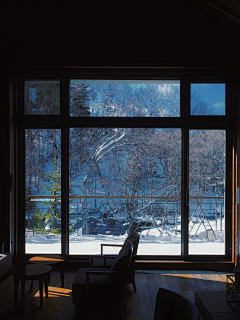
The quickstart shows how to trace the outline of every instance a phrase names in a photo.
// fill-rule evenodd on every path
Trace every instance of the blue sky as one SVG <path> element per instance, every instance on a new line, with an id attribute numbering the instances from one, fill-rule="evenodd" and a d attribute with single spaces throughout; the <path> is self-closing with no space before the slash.
<path id="1" fill-rule="evenodd" d="M 195 84 L 191 84 L 191 95 L 195 93 L 195 94 L 200 95 L 201 100 L 207 103 L 212 110 L 212 114 L 221 115 L 225 115 L 225 83 L 193 83 Z"/>

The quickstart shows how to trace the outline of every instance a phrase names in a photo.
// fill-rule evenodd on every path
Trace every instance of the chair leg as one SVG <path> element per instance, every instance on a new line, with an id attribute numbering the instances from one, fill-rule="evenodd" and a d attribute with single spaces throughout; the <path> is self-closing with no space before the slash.
<path id="1" fill-rule="evenodd" d="M 133 284 L 134 292 L 136 292 L 136 286 L 135 279 L 133 279 L 132 286 Z"/>
<path id="2" fill-rule="evenodd" d="M 75 319 L 77 320 L 78 319 L 82 319 L 83 317 L 83 312 L 82 308 L 78 305 L 75 305 Z"/>
<path id="3" fill-rule="evenodd" d="M 128 314 L 128 308 L 126 299 L 123 303 L 123 308 L 124 316 L 127 316 Z"/>
<path id="4" fill-rule="evenodd" d="M 124 315 L 125 316 L 129 315 L 128 314 L 128 307 L 127 298 L 126 289 L 126 285 L 122 286 L 122 287 L 120 291 L 121 292 L 120 295 L 120 301 Z"/>

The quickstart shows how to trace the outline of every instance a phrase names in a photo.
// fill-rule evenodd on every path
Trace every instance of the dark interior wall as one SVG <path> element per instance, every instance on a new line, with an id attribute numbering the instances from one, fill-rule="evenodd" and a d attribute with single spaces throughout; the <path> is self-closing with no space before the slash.
<path id="1" fill-rule="evenodd" d="M 8 22 L 7 15 L 8 11 L 6 6 L 4 2 L 0 4 L 0 31 L 1 29 L 0 38 L 0 47 L 1 45 L 0 54 L 0 132 L 1 136 L 0 141 L 0 148 L 1 152 L 0 161 L 0 225 L 0 253 L 2 250 L 9 251 L 10 236 L 9 227 L 9 208 L 10 204 L 9 199 L 9 107 L 8 109 L 9 103 L 8 95 L 9 89 L 8 83 L 9 73 L 9 59 L 8 31 Z M 5 245 L 3 248 L 3 242 Z"/>
<path id="2" fill-rule="evenodd" d="M 201 6 L 190 0 L 180 1 L 174 0 L 137 4 L 133 6 L 120 4 L 109 7 L 101 3 L 85 2 L 77 5 L 70 1 L 59 1 L 51 0 L 47 1 L 11 0 L 8 7 L 10 19 L 9 34 L 9 56 L 10 64 L 14 66 L 44 66 L 115 65 L 135 66 L 144 65 L 169 67 L 178 66 L 228 66 L 235 67 L 238 62 L 238 52 L 236 38 L 228 27 L 224 26 L 219 19 L 208 12 Z"/>
<path id="3" fill-rule="evenodd" d="M 121 3 L 117 5 L 106 6 L 102 4 L 86 3 L 75 5 L 72 1 L 41 0 L 37 1 L 21 0 L 5 0 L 0 3 L 2 39 L 0 83 L 1 87 L 0 108 L 0 128 L 1 132 L 0 147 L 1 152 L 0 163 L 1 179 L 0 188 L 0 199 L 1 203 L 0 214 L 0 242 L 2 233 L 5 244 L 5 251 L 10 250 L 10 238 L 13 234 L 13 227 L 10 234 L 10 221 L 9 212 L 14 212 L 14 195 L 10 193 L 10 183 L 9 174 L 15 169 L 10 164 L 14 157 L 13 146 L 9 147 L 14 125 L 10 128 L 10 92 L 13 97 L 14 84 L 9 92 L 9 85 L 14 68 L 29 66 L 39 67 L 44 66 L 58 67 L 71 66 L 77 67 L 84 66 L 115 66 L 142 67 L 146 66 L 163 68 L 170 67 L 195 67 L 199 68 L 208 67 L 227 67 L 233 70 L 237 70 L 239 66 L 239 36 L 212 14 L 206 11 L 194 1 L 187 0 L 183 1 L 171 0 L 159 2 L 136 4 L 134 8 Z M 10 207 L 10 197 L 12 197 L 12 207 Z M 14 105 L 14 97 L 11 101 Z"/>
<path id="4" fill-rule="evenodd" d="M 236 143 L 237 165 L 237 190 L 240 189 L 240 168 L 239 170 L 240 164 L 239 166 L 240 160 L 240 106 L 240 82 L 238 82 L 237 95 L 237 107 L 238 105 L 237 112 L 237 118 L 236 123 L 237 121 L 236 136 Z M 239 194 L 237 194 L 237 213 L 235 229 L 237 236 L 235 241 L 237 242 L 236 246 L 237 264 L 240 265 L 240 254 L 239 250 L 240 232 L 240 201 Z"/>

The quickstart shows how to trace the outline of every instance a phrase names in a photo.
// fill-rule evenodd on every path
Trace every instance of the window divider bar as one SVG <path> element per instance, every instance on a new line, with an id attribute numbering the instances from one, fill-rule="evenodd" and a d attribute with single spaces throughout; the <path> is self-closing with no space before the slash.
<path id="1" fill-rule="evenodd" d="M 18 84 L 17 105 L 19 106 L 16 119 L 18 125 L 16 131 L 16 149 L 18 159 L 17 168 L 16 173 L 17 171 L 17 180 L 16 187 L 17 185 L 16 204 L 17 202 L 16 211 L 16 216 L 17 218 L 15 222 L 16 226 L 16 231 L 15 236 L 16 242 L 15 247 L 16 245 L 16 250 L 15 255 L 23 256 L 25 252 L 25 137 L 25 129 L 21 122 L 19 124 L 19 119 L 24 113 L 24 80 L 19 80 Z"/>
<path id="2" fill-rule="evenodd" d="M 181 206 L 181 253 L 184 260 L 187 260 L 188 254 L 188 227 L 189 205 L 189 128 L 190 106 L 190 83 L 187 81 L 181 81 L 181 115 L 185 123 L 185 127 L 182 130 L 182 162 L 181 167 L 182 165 L 181 186 L 181 199 L 182 197 Z"/>
<path id="3" fill-rule="evenodd" d="M 182 250 L 182 255 L 185 261 L 186 258 L 187 260 L 188 252 L 188 227 L 189 205 L 189 150 L 189 130 L 187 129 L 183 129 L 182 132 L 182 174 L 181 195 L 182 195 L 181 208 L 182 215 L 181 216 L 181 232 L 182 240 L 181 238 Z"/>
<path id="4" fill-rule="evenodd" d="M 62 127 L 61 132 L 61 229 L 62 255 L 68 255 L 69 251 L 69 191 L 69 133 L 69 129 L 65 127 Z M 62 79 L 60 86 L 60 103 L 61 117 L 65 117 L 69 109 L 69 84 L 68 80 Z"/>

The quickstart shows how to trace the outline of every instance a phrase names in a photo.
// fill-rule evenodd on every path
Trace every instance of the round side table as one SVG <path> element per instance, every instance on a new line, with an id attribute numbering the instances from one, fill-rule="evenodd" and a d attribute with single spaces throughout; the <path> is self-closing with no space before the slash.
<path id="1" fill-rule="evenodd" d="M 47 265 L 60 264 L 60 272 L 61 286 L 63 289 L 64 285 L 64 270 L 62 262 L 66 261 L 65 260 L 65 258 L 63 256 L 59 255 L 38 255 L 40 256 L 35 256 L 29 259 L 29 262 L 38 265 Z M 49 275 L 49 283 L 50 281 L 50 273 Z"/>
<path id="2" fill-rule="evenodd" d="M 33 287 L 33 280 L 39 280 L 40 302 L 40 307 L 43 307 L 43 282 L 44 280 L 45 288 L 45 293 L 47 298 L 48 296 L 48 276 L 50 272 L 52 269 L 52 267 L 47 265 L 23 265 L 25 266 L 21 266 L 14 268 L 10 271 L 11 273 L 14 277 L 14 298 L 15 308 L 17 305 L 18 291 L 18 287 L 19 281 L 21 281 L 22 295 L 23 296 L 24 296 L 25 290 L 25 282 L 26 280 L 30 280 L 30 289 L 34 288 Z"/>

